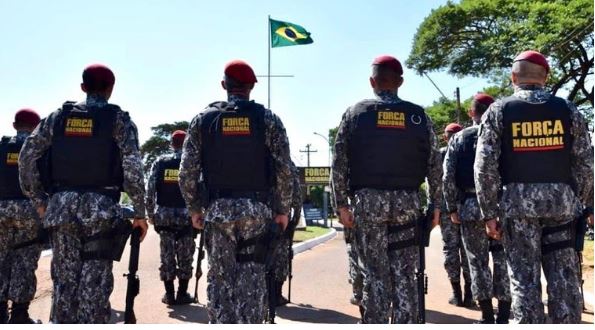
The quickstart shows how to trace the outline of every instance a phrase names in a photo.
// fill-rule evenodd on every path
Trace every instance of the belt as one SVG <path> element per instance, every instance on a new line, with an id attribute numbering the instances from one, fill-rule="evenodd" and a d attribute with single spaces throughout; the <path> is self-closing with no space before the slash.
<path id="1" fill-rule="evenodd" d="M 219 190 L 213 190 L 209 191 L 209 199 L 212 201 L 216 199 L 223 198 L 230 198 L 234 199 L 245 198 L 255 200 L 264 203 L 268 202 L 269 196 L 270 195 L 268 191 L 248 191 L 234 190 L 223 189 Z"/>

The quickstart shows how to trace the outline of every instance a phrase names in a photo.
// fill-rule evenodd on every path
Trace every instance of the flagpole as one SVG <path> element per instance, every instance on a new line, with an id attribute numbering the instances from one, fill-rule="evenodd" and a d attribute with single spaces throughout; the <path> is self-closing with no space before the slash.
<path id="1" fill-rule="evenodd" d="M 268 81 L 268 101 L 267 108 L 270 109 L 271 97 L 271 28 L 270 15 L 268 15 L 268 24 L 267 22 L 268 30 L 267 29 L 268 39 L 267 37 L 268 45 L 268 73 L 267 77 Z"/>

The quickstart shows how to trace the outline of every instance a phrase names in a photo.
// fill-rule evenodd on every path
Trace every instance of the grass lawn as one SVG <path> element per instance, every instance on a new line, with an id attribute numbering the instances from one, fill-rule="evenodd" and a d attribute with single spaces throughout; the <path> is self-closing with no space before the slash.
<path id="1" fill-rule="evenodd" d="M 330 228 L 321 227 L 317 226 L 311 226 L 301 229 L 296 229 L 294 236 L 294 243 L 302 242 L 316 237 L 321 236 L 329 232 Z"/>

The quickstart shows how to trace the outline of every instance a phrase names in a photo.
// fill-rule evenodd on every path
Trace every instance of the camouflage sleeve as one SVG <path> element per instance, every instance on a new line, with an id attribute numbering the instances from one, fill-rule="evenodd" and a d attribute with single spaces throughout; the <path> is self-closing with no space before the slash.
<path id="1" fill-rule="evenodd" d="M 501 102 L 495 101 L 483 116 L 481 125 L 479 129 L 475 161 L 474 166 L 474 178 L 477 196 L 481 212 L 481 219 L 488 220 L 498 217 L 498 191 L 501 185 L 501 179 L 498 166 L 501 152 L 502 113 L 501 108 Z"/>
<path id="2" fill-rule="evenodd" d="M 282 122 L 276 115 L 269 111 L 266 112 L 265 119 L 266 132 L 265 139 L 265 145 L 269 148 L 273 162 L 273 166 L 276 178 L 275 181 L 274 193 L 278 196 L 272 199 L 273 201 L 272 209 L 275 214 L 289 214 L 292 200 L 293 182 L 293 176 L 291 168 L 290 149 L 288 138 Z"/>
<path id="3" fill-rule="evenodd" d="M 202 211 L 201 199 L 199 187 L 199 181 L 201 178 L 202 167 L 201 160 L 201 139 L 200 130 L 201 116 L 197 115 L 192 121 L 188 129 L 188 133 L 184 142 L 183 150 L 180 167 L 179 180 L 180 190 L 188 208 L 191 213 L 200 212 Z"/>
<path id="4" fill-rule="evenodd" d="M 139 147 L 138 133 L 137 128 L 126 112 L 120 112 L 116 120 L 116 124 L 114 130 L 114 138 L 119 148 L 122 159 L 122 164 L 124 176 L 123 183 L 123 189 L 129 196 L 133 205 L 135 213 L 134 218 L 145 218 L 145 206 L 144 199 L 145 195 L 143 167 Z"/>
<path id="5" fill-rule="evenodd" d="M 154 218 L 155 207 L 156 201 L 156 187 L 158 167 L 159 158 L 152 165 L 149 177 L 148 176 L 145 202 L 148 216 L 150 219 Z"/>
<path id="6" fill-rule="evenodd" d="M 348 156 L 349 138 L 351 131 L 351 126 L 350 107 L 344 114 L 336 135 L 334 147 L 332 168 L 331 175 L 332 183 L 331 181 L 334 197 L 334 203 L 337 208 L 349 206 L 348 198 L 350 194 L 349 183 L 348 178 L 349 174 L 348 161 Z"/>
<path id="7" fill-rule="evenodd" d="M 575 187 L 577 196 L 585 206 L 593 207 L 593 164 L 593 149 L 588 132 L 588 127 L 583 116 L 571 102 L 567 102 L 571 110 L 572 122 L 571 133 L 574 138 L 571 153 L 571 169 L 573 181 L 573 186 Z"/>
<path id="8" fill-rule="evenodd" d="M 292 201 L 292 207 L 294 211 L 294 220 L 299 221 L 300 215 L 301 215 L 302 201 L 302 193 L 300 180 L 297 171 L 295 171 L 294 174 L 293 184 Z"/>
<path id="9" fill-rule="evenodd" d="M 442 159 L 437 138 L 433 128 L 433 123 L 427 115 L 427 126 L 429 131 L 430 143 L 430 156 L 429 156 L 427 172 L 428 194 L 430 201 L 434 204 L 435 208 L 439 208 L 442 200 Z"/>
<path id="10" fill-rule="evenodd" d="M 449 142 L 443 164 L 443 176 L 442 180 L 443 188 L 443 195 L 445 199 L 447 212 L 450 213 L 457 211 L 458 203 L 458 190 L 455 178 L 457 163 L 457 159 L 456 155 L 457 149 L 461 135 L 457 133 L 457 135 L 453 136 Z"/>
<path id="11" fill-rule="evenodd" d="M 46 206 L 48 197 L 43 188 L 39 170 L 37 166 L 37 160 L 41 158 L 50 147 L 53 134 L 53 124 L 56 113 L 52 113 L 48 117 L 43 119 L 34 131 L 26 139 L 19 156 L 19 178 L 21 189 L 26 196 L 30 198 L 35 207 Z"/>

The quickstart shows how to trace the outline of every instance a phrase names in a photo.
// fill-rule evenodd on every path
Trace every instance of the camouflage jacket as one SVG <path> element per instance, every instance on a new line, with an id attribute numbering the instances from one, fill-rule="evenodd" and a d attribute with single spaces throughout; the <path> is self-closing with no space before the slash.
<path id="1" fill-rule="evenodd" d="M 571 111 L 571 118 L 572 124 L 570 133 L 574 141 L 571 148 L 571 171 L 573 184 L 551 183 L 530 184 L 524 183 L 510 183 L 502 188 L 502 195 L 499 201 L 498 195 L 501 184 L 499 168 L 503 127 L 503 121 L 502 102 L 500 100 L 493 103 L 483 117 L 479 132 L 474 169 L 475 186 L 483 220 L 495 218 L 499 216 L 510 217 L 565 219 L 571 219 L 579 213 L 582 207 L 593 203 L 593 150 L 589 138 L 587 126 L 583 117 L 571 102 L 566 102 Z M 543 103 L 553 96 L 546 92 L 541 87 L 531 86 L 516 86 L 514 95 L 531 103 Z"/>
<path id="2" fill-rule="evenodd" d="M 292 164 L 292 170 L 293 186 L 291 206 L 293 210 L 293 215 L 291 221 L 299 221 L 303 202 L 302 199 L 302 193 L 299 172 L 296 166 Z"/>
<path id="3" fill-rule="evenodd" d="M 245 198 L 232 199 L 226 198 L 221 198 L 210 202 L 206 214 L 205 220 L 213 222 L 226 222 L 249 217 L 261 217 L 272 212 L 276 214 L 288 214 L 291 206 L 292 184 L 291 164 L 288 139 L 282 122 L 274 113 L 267 109 L 264 116 L 265 134 L 265 144 L 269 151 L 273 161 L 274 185 L 271 205 L 267 205 Z M 203 170 L 201 155 L 202 146 L 201 135 L 201 128 L 202 114 L 198 114 L 191 122 L 184 145 L 179 175 L 181 191 L 190 212 L 199 212 L 208 206 L 203 204 L 206 199 L 205 191 L 200 189 L 199 183 Z M 239 105 L 247 101 L 234 101 Z M 237 166 L 242 166 L 240 161 Z"/>
<path id="4" fill-rule="evenodd" d="M 89 208 L 101 207 L 91 213 L 97 213 L 108 212 L 110 217 L 112 212 L 102 209 L 113 203 L 108 203 L 107 198 L 102 195 L 94 193 L 61 192 L 48 196 L 44 190 L 36 163 L 51 146 L 55 122 L 61 110 L 61 108 L 43 119 L 34 131 L 26 140 L 20 154 L 19 163 L 20 183 L 24 194 L 30 198 L 36 207 L 47 206 L 49 196 L 52 202 L 59 203 L 64 208 L 84 202 L 89 203 Z M 116 118 L 113 134 L 114 139 L 119 147 L 124 176 L 123 181 L 123 188 L 131 198 L 137 218 L 144 218 L 145 214 L 144 193 L 144 180 L 142 166 L 142 160 L 140 154 L 137 128 L 130 118 L 127 112 L 119 112 Z M 87 106 L 88 111 L 99 111 L 108 104 L 106 100 L 96 95 L 89 95 L 85 102 L 79 103 Z M 46 216 L 45 226 L 53 226 L 69 221 L 60 217 L 52 218 Z M 114 208 L 114 212 L 122 213 Z"/>
<path id="5" fill-rule="evenodd" d="M 419 192 L 410 192 L 402 190 L 394 191 L 385 191 L 366 188 L 353 192 L 354 196 L 350 196 L 349 177 L 349 164 L 348 153 L 350 140 L 353 130 L 354 117 L 350 106 L 344 114 L 336 136 L 331 177 L 334 194 L 333 204 L 339 207 L 350 205 L 349 198 L 354 202 L 355 194 L 365 198 L 361 201 L 361 205 L 374 204 L 387 216 L 394 211 L 413 210 L 418 211 L 421 206 Z M 436 136 L 433 129 L 433 123 L 427 115 L 427 128 L 431 145 L 427 171 L 428 197 L 437 207 L 441 204 L 442 196 L 441 182 L 442 172 L 442 166 L 441 157 Z M 378 102 L 391 103 L 403 102 L 394 95 L 387 96 L 381 95 Z"/>
<path id="6" fill-rule="evenodd" d="M 444 158 L 443 165 L 443 193 L 446 207 L 443 211 L 451 213 L 458 209 L 458 205 L 461 201 L 461 197 L 464 192 L 457 187 L 456 180 L 457 158 L 457 154 L 460 150 L 460 148 L 463 143 L 462 136 L 463 138 L 463 130 L 454 134 L 449 141 Z"/>
<path id="7" fill-rule="evenodd" d="M 147 181 L 146 196 L 145 201 L 148 218 L 153 219 L 156 226 L 179 226 L 191 224 L 189 213 L 186 208 L 176 208 L 160 206 L 156 204 L 157 198 L 157 182 L 159 173 L 158 172 L 159 169 L 157 165 L 160 161 L 167 161 L 177 157 L 181 157 L 182 150 L 178 150 L 168 154 L 162 155 L 153 163 L 149 177 Z"/>

